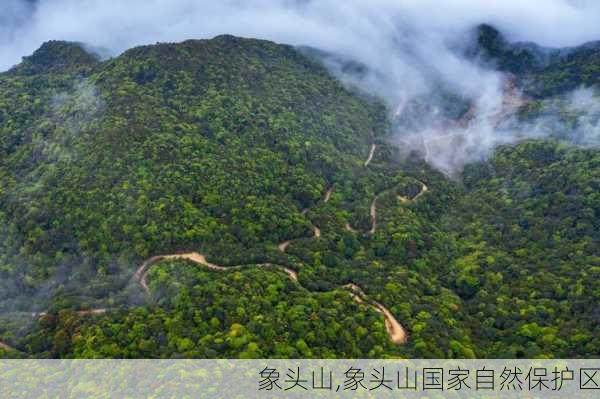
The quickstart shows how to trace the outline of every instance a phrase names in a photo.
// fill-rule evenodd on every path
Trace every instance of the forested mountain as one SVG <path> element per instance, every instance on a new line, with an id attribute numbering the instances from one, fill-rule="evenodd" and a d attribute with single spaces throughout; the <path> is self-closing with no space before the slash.
<path id="1" fill-rule="evenodd" d="M 450 179 L 415 156 L 403 157 L 391 136 L 390 112 L 381 101 L 337 81 L 316 57 L 284 44 L 221 35 L 213 39 L 137 47 L 103 62 L 77 43 L 50 41 L 0 77 L 0 341 L 0 355 L 24 357 L 467 357 L 594 357 L 600 355 L 600 151 L 577 147 L 553 139 L 533 140 L 499 148 L 489 160 L 467 166 L 459 179 Z M 492 27 L 481 27 L 474 57 L 515 76 L 515 82 L 530 99 L 515 112 L 524 124 L 561 106 L 561 96 L 582 85 L 593 90 L 598 85 L 598 45 L 547 53 L 532 45 L 510 44 Z M 573 125 L 568 108 L 554 138 L 568 137 Z"/>
<path id="2" fill-rule="evenodd" d="M 600 82 L 600 41 L 588 43 L 577 47 L 567 48 L 546 48 L 533 43 L 523 42 L 509 43 L 500 32 L 490 25 L 481 25 L 477 31 L 477 45 L 472 48 L 472 52 L 483 54 L 483 59 L 492 63 L 497 69 L 515 74 L 519 78 L 520 83 L 526 94 L 539 98 L 563 93 L 568 90 L 573 90 L 583 85 L 588 86 L 597 86 Z"/>

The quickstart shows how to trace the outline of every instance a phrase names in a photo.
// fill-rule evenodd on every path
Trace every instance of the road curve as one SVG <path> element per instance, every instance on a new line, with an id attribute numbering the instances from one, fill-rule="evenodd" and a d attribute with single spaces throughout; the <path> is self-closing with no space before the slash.
<path id="1" fill-rule="evenodd" d="M 291 243 L 297 239 L 292 239 L 294 240 L 287 240 L 282 242 L 278 244 L 278 249 L 282 252 L 284 252 Z M 321 237 L 321 232 L 319 228 L 313 225 L 312 227 L 313 231 L 313 238 L 317 238 Z"/>
<path id="2" fill-rule="evenodd" d="M 377 199 L 377 195 L 371 205 L 371 210 L 372 226 L 370 230 L 369 229 L 369 234 L 373 234 L 376 228 L 375 223 L 376 213 L 375 204 Z M 376 144 L 372 144 L 369 152 L 368 156 L 363 165 L 364 167 L 368 167 L 374 155 L 376 148 Z M 350 223 L 346 223 L 345 226 L 346 230 L 353 233 L 359 232 L 351 226 Z"/>
<path id="3" fill-rule="evenodd" d="M 371 204 L 370 209 L 371 223 L 371 227 L 367 234 L 371 235 L 375 234 L 376 230 L 377 220 L 377 209 L 376 205 L 379 194 L 374 197 L 374 198 Z M 421 182 L 422 186 L 422 190 L 412 199 L 398 195 L 397 194 L 397 199 L 403 202 L 415 201 L 429 189 L 426 184 Z M 376 149 L 376 145 L 372 144 L 368 157 L 364 164 L 365 167 L 367 167 L 371 161 L 373 157 L 374 153 Z M 345 226 L 346 230 L 353 233 L 358 233 L 358 231 L 351 226 L 350 223 L 346 223 Z M 328 199 L 328 196 L 325 197 Z"/>
<path id="4" fill-rule="evenodd" d="M 357 233 L 359 232 L 355 229 L 353 228 L 352 227 L 349 223 L 346 223 L 345 226 L 346 230 L 353 233 Z"/>
<path id="5" fill-rule="evenodd" d="M 384 317 L 386 330 L 387 330 L 391 340 L 395 344 L 405 344 L 408 340 L 408 335 L 406 331 L 403 327 L 392 314 L 388 309 L 381 304 L 377 302 L 373 302 L 372 306 L 381 313 L 382 313 Z"/>
<path id="6" fill-rule="evenodd" d="M 281 252 L 285 252 L 288 247 L 295 239 L 291 239 L 282 242 L 277 245 L 278 248 Z M 331 186 L 326 192 L 324 196 L 323 203 L 327 203 L 329 200 L 333 191 L 334 186 Z M 314 238 L 321 238 L 321 231 L 317 226 L 312 225 L 313 233 Z M 301 211 L 301 215 L 306 215 L 310 208 L 306 208 Z"/>
<path id="7" fill-rule="evenodd" d="M 150 294 L 150 290 L 147 284 L 147 275 L 151 266 L 163 260 L 187 260 L 212 270 L 225 271 L 236 270 L 248 267 L 254 267 L 275 268 L 284 272 L 294 281 L 298 282 L 298 276 L 297 272 L 286 267 L 269 263 L 264 263 L 232 266 L 228 267 L 214 264 L 207 261 L 205 255 L 195 252 L 187 252 L 189 253 L 171 254 L 154 256 L 144 261 L 134 274 L 134 278 L 140 285 L 147 294 Z"/>
<path id="8" fill-rule="evenodd" d="M 151 266 L 163 260 L 187 260 L 212 270 L 225 271 L 234 270 L 249 267 L 266 267 L 278 269 L 286 273 L 294 282 L 299 283 L 297 272 L 284 266 L 270 263 L 239 265 L 227 267 L 207 262 L 205 255 L 195 252 L 187 252 L 187 253 L 160 255 L 150 257 L 140 265 L 133 275 L 146 294 L 150 295 L 150 290 L 147 283 L 147 275 Z M 369 305 L 375 310 L 383 315 L 386 329 L 391 341 L 395 344 L 405 344 L 409 338 L 407 332 L 388 309 L 379 302 L 369 300 L 363 290 L 355 284 L 350 283 L 341 288 L 349 290 L 352 297 L 357 303 Z M 372 226 L 368 233 L 373 235 L 376 231 L 376 222 L 377 214 L 376 203 L 379 195 L 376 195 L 370 207 L 370 213 L 372 221 Z M 376 147 L 374 143 L 371 148 L 367 159 L 364 164 L 366 168 L 373 158 Z M 284 252 L 294 240 L 287 240 L 277 245 L 280 251 Z M 322 202 L 328 203 L 335 186 L 331 186 L 326 192 Z M 321 233 L 319 227 L 313 226 L 313 234 L 315 238 L 321 237 Z M 411 200 L 414 201 L 429 189 L 424 183 L 421 192 Z M 352 232 L 358 232 L 347 222 L 345 228 Z M 107 309 L 99 309 L 94 311 L 84 311 L 91 313 L 104 313 Z M 302 209 L 302 215 L 306 214 L 309 209 Z M 405 202 L 410 200 L 397 196 Z"/>
<path id="9" fill-rule="evenodd" d="M 370 235 L 375 234 L 377 225 L 377 202 L 379 195 L 376 195 L 373 200 L 370 207 L 371 225 L 371 229 L 366 233 Z M 428 191 L 428 187 L 425 183 L 421 182 L 422 188 L 420 192 L 416 196 L 411 199 L 407 197 L 402 196 L 398 195 L 396 196 L 398 200 L 404 203 L 411 202 L 416 200 Z M 346 230 L 353 233 L 358 233 L 358 231 L 352 227 L 348 222 L 345 225 Z"/>
<path id="10" fill-rule="evenodd" d="M 417 200 L 417 199 L 428 191 L 428 187 L 425 183 L 421 182 L 422 186 L 422 187 L 421 191 L 411 200 L 413 201 Z"/>
<path id="11" fill-rule="evenodd" d="M 268 267 L 278 269 L 284 271 L 294 282 L 299 283 L 297 272 L 286 267 L 269 263 L 242 265 L 227 267 L 214 264 L 207 261 L 205 255 L 195 252 L 154 256 L 145 261 L 138 269 L 135 273 L 134 276 L 146 293 L 150 294 L 146 279 L 150 266 L 163 260 L 169 260 L 182 259 L 187 260 L 209 269 L 222 271 L 233 270 L 249 267 Z M 370 301 L 360 287 L 355 284 L 347 284 L 341 288 L 350 290 L 356 302 L 367 304 L 383 315 L 385 322 L 386 329 L 392 342 L 396 344 L 402 344 L 407 342 L 407 334 L 403 327 L 395 318 L 390 311 L 378 302 Z"/>
<path id="12" fill-rule="evenodd" d="M 278 243 L 278 248 L 281 252 L 285 252 L 286 248 L 290 245 L 293 240 L 287 240 L 283 242 L 282 241 L 279 245 Z"/>
<path id="13" fill-rule="evenodd" d="M 422 188 L 420 192 L 414 197 L 411 199 L 407 197 L 399 195 L 396 196 L 398 200 L 404 203 L 405 203 L 416 200 L 426 192 L 428 191 L 428 187 L 425 183 L 421 182 L 422 186 Z"/>
<path id="14" fill-rule="evenodd" d="M 348 289 L 353 299 L 360 304 L 367 304 L 373 308 L 376 311 L 384 316 L 385 326 L 391 341 L 395 344 L 405 344 L 408 340 L 408 334 L 404 328 L 387 308 L 381 304 L 375 301 L 370 301 L 362 289 L 357 285 L 353 283 L 348 283 L 343 288 Z"/>

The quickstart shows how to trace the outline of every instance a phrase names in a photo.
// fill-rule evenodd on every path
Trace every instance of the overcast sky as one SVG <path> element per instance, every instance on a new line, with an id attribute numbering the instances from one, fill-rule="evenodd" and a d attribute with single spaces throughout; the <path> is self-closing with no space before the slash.
<path id="1" fill-rule="evenodd" d="M 93 0 L 1 0 L 0 5 L 0 70 L 4 70 L 18 62 L 22 56 L 30 54 L 44 41 L 54 39 L 81 41 L 104 48 L 115 54 L 135 45 L 153 43 L 159 41 L 179 41 L 191 38 L 207 38 L 224 33 L 263 38 L 294 44 L 307 44 L 331 50 L 359 47 L 366 41 L 376 40 L 407 28 L 453 32 L 460 32 L 480 22 L 494 23 L 508 33 L 512 39 L 537 41 L 542 44 L 556 46 L 573 45 L 600 38 L 600 0 L 506 0 L 492 1 L 470 0 L 322 0 L 318 1 L 296 0 Z"/>

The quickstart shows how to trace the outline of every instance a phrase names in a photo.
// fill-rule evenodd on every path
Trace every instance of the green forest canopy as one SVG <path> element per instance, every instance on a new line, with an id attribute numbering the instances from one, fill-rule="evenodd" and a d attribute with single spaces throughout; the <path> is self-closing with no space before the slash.
<path id="1" fill-rule="evenodd" d="M 388 139 L 387 111 L 381 103 L 342 85 L 315 59 L 303 55 L 290 46 L 220 35 L 216 39 L 137 47 L 102 63 L 76 43 L 48 42 L 19 65 L 0 75 L 0 306 L 0 338 L 22 352 L 4 351 L 5 356 L 68 357 L 589 357 L 600 355 L 600 257 L 598 253 L 600 210 L 600 153 L 546 139 L 500 148 L 490 160 L 466 168 L 458 184 L 416 159 L 401 160 Z M 298 284 L 281 272 L 253 267 L 227 272 L 212 271 L 182 260 L 162 261 L 149 270 L 150 298 L 131 277 L 138 266 L 150 256 L 184 251 L 205 253 L 210 261 L 225 266 L 271 262 L 299 272 Z M 359 285 L 371 299 L 385 305 L 410 333 L 406 345 L 391 344 L 381 315 L 369 306 L 357 304 L 341 286 L 351 282 Z M 550 66 L 536 77 L 553 89 L 539 92 L 540 100 L 561 88 Z M 371 235 L 370 205 L 377 194 L 377 230 Z M 584 70 L 595 58 L 584 52 L 574 62 Z M 76 310 L 109 307 L 105 314 L 83 315 Z M 413 199 L 425 184 L 429 190 L 415 201 L 399 201 L 397 195 Z M 378 147 L 368 168 L 363 165 L 373 142 Z M 48 310 L 48 315 L 31 318 L 31 309 Z M 276 245 L 286 240 L 294 240 L 284 253 Z M 322 201 L 327 190 L 334 187 L 330 201 Z M 538 73 L 523 67 L 523 74 Z M 314 225 L 322 235 L 314 238 Z M 357 232 L 344 228 L 348 222 Z"/>

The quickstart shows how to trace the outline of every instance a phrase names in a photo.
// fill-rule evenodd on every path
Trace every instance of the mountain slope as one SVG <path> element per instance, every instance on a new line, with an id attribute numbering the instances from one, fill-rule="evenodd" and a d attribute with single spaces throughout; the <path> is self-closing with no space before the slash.
<path id="1" fill-rule="evenodd" d="M 21 101 L 8 102 L 7 115 L 29 114 L 33 120 L 13 126 L 12 119 L 4 124 L 3 191 L 2 204 L 10 227 L 20 238 L 2 253 L 90 255 L 89 262 L 109 263 L 114 254 L 131 253 L 130 259 L 140 259 L 155 253 L 183 249 L 200 241 L 214 253 L 234 255 L 239 246 L 264 252 L 266 244 L 301 235 L 309 229 L 299 210 L 316 202 L 342 166 L 359 161 L 366 146 L 381 129 L 382 110 L 348 93 L 319 66 L 297 55 L 291 48 L 221 36 L 211 41 L 137 48 L 97 66 L 91 74 L 73 72 L 72 88 L 51 96 L 37 91 L 38 80 L 54 78 L 54 68 L 21 78 L 19 69 L 2 77 L 7 86 L 15 81 L 15 97 L 35 99 L 38 109 L 21 110 Z"/>
<path id="2" fill-rule="evenodd" d="M 545 48 L 534 43 L 510 42 L 494 27 L 487 25 L 480 25 L 477 30 L 477 53 L 487 61 L 493 63 L 498 70 L 512 73 L 517 77 L 525 93 L 537 99 L 561 94 L 576 89 L 581 86 L 596 86 L 600 84 L 600 41 L 592 42 L 570 48 Z"/>
<path id="3" fill-rule="evenodd" d="M 111 60 L 98 61 L 77 43 L 50 42 L 0 78 L 0 320 L 0 339 L 22 352 L 6 351 L 9 356 L 76 357 L 353 357 L 593 356 L 599 352 L 597 310 L 597 256 L 594 243 L 599 240 L 598 151 L 568 148 L 553 141 L 533 141 L 500 149 L 489 161 L 467 167 L 457 183 L 417 159 L 403 159 L 389 140 L 387 110 L 378 102 L 340 84 L 319 62 L 290 47 L 264 41 L 222 36 L 213 39 L 137 47 Z M 530 77 L 541 79 L 564 58 L 544 60 L 544 67 L 502 50 L 502 56 L 524 91 Z M 555 92 L 551 89 L 517 110 L 523 121 L 547 111 Z M 390 316 L 408 332 L 408 340 L 391 340 Z M 569 76 L 553 78 L 553 87 L 572 88 Z M 593 63 L 595 53 L 576 52 L 583 64 Z M 452 108 L 449 118 L 460 119 L 460 112 Z M 154 258 L 187 253 L 189 257 Z M 455 103 L 455 93 L 441 93 Z M 469 104 L 450 105 L 465 110 Z"/>
<path id="4" fill-rule="evenodd" d="M 139 287 L 131 282 L 132 272 L 147 256 L 187 250 L 200 251 L 226 265 L 276 261 L 300 269 L 305 265 L 277 250 L 278 242 L 312 235 L 311 221 L 301 211 L 318 203 L 328 187 L 359 172 L 372 142 L 384 132 L 385 111 L 381 105 L 350 92 L 329 75 L 323 67 L 287 46 L 223 35 L 212 40 L 139 47 L 103 63 L 83 55 L 80 45 L 51 41 L 0 78 L 7 102 L 6 121 L 2 126 L 3 148 L 1 214 L 6 239 L 2 245 L 2 304 L 10 316 L 16 312 L 86 306 L 127 308 L 146 301 Z M 389 346 L 381 317 L 371 316 L 382 335 L 358 352 L 347 352 L 347 356 L 359 356 L 377 345 Z M 342 303 L 321 306 L 334 312 L 336 307 L 356 307 L 346 292 Z M 314 354 L 326 342 L 313 338 Z M 44 344 L 31 346 L 33 351 L 46 349 Z M 316 296 L 319 304 L 327 297 Z"/>

